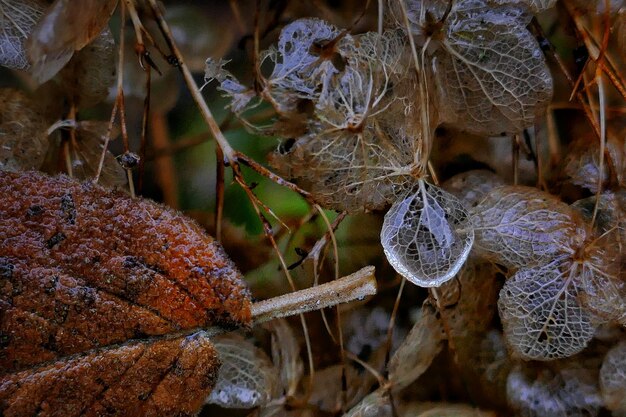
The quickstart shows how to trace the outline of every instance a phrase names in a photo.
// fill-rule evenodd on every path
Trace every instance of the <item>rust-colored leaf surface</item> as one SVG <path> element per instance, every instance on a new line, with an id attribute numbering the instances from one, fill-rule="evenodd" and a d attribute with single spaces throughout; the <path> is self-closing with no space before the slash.
<path id="1" fill-rule="evenodd" d="M 209 326 L 236 327 L 249 325 L 251 319 L 249 294 L 239 273 L 218 244 L 194 223 L 176 212 L 146 200 L 133 199 L 119 192 L 109 191 L 87 182 L 82 184 L 67 177 L 51 178 L 35 172 L 19 173 L 0 172 L 0 342 L 0 415 L 166 415 L 195 414 L 214 384 L 219 364 L 215 351 L 205 333 L 195 331 Z"/>

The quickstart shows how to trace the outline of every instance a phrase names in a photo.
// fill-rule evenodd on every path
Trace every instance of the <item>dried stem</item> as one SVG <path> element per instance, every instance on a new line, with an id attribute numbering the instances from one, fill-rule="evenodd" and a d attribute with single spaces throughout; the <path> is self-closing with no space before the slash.
<path id="1" fill-rule="evenodd" d="M 224 155 L 220 147 L 215 147 L 216 161 L 216 194 L 215 221 L 215 237 L 217 241 L 221 242 L 222 236 L 222 229 L 223 213 L 225 190 L 225 172 Z"/>
<path id="2" fill-rule="evenodd" d="M 232 164 L 236 164 L 235 152 L 223 134 L 209 108 L 201 94 L 199 89 L 174 40 L 169 26 L 165 20 L 159 7 L 156 0 L 148 0 L 150 6 L 154 14 L 155 18 L 167 44 L 173 55 L 172 63 L 180 69 L 190 93 L 215 139 L 222 150 L 226 159 Z"/>
<path id="3" fill-rule="evenodd" d="M 597 78 L 599 102 L 600 107 L 599 112 L 600 136 L 600 147 L 598 180 L 596 196 L 596 200 L 591 221 L 591 226 L 594 226 L 597 216 L 599 207 L 601 200 L 602 186 L 604 174 L 604 160 L 606 145 L 606 112 L 605 114 L 606 99 L 604 87 L 604 82 L 602 72 L 597 71 Z"/>
<path id="4" fill-rule="evenodd" d="M 324 284 L 254 303 L 252 307 L 252 313 L 254 324 L 258 324 L 275 319 L 318 310 L 323 308 L 364 298 L 375 294 L 377 289 L 373 266 L 368 266 L 352 274 Z"/>
<path id="5" fill-rule="evenodd" d="M 519 179 L 519 164 L 520 146 L 519 135 L 515 134 L 512 138 L 512 169 L 513 185 L 518 185 Z"/>
<path id="6" fill-rule="evenodd" d="M 174 161 L 171 155 L 166 155 L 155 159 L 156 175 L 157 181 L 161 187 L 163 194 L 163 202 L 174 209 L 179 207 L 178 200 L 179 195 L 178 188 L 178 183 Z M 149 115 L 151 130 L 151 136 L 153 144 L 156 149 L 161 149 L 166 148 L 170 145 L 169 130 L 166 115 L 160 112 L 154 112 Z"/>
<path id="7" fill-rule="evenodd" d="M 144 174 L 146 155 L 147 139 L 150 111 L 151 89 L 151 66 L 147 65 L 144 69 L 146 76 L 146 95 L 144 99 L 141 130 L 140 147 L 139 177 L 138 186 L 138 190 L 139 194 L 142 194 Z"/>

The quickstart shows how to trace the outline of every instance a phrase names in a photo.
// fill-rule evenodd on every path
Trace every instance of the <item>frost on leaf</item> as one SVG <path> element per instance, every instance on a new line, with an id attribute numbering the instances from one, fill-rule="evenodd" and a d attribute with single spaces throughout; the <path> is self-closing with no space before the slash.
<path id="1" fill-rule="evenodd" d="M 593 373 L 586 369 L 574 366 L 564 367 L 555 371 L 546 368 L 539 372 L 535 370 L 527 370 L 519 366 L 509 374 L 507 385 L 507 393 L 511 407 L 517 411 L 520 417 L 593 417 L 598 415 L 602 402 L 598 390 L 597 381 Z"/>
<path id="2" fill-rule="evenodd" d="M 251 319 L 249 294 L 238 271 L 219 245 L 196 224 L 175 211 L 149 201 L 105 189 L 90 182 L 80 183 L 65 176 L 49 177 L 37 172 L 15 173 L 0 171 L 0 283 L 1 333 L 0 354 L 0 405 L 3 415 L 36 415 L 42 403 L 59 415 L 70 417 L 88 415 L 136 415 L 139 408 L 151 415 L 195 415 L 215 383 L 219 364 L 214 347 L 205 332 L 197 332 L 197 328 L 249 326 Z"/>
<path id="3" fill-rule="evenodd" d="M 88 415 L 117 415 L 122 416 L 139 415 L 137 410 L 143 410 L 142 415 L 195 415 L 201 408 L 203 398 L 215 383 L 219 366 L 215 349 L 206 333 L 200 332 L 188 336 L 150 341 L 134 341 L 109 349 L 90 351 L 82 355 L 72 356 L 63 361 L 43 364 L 37 368 L 0 376 L 0 402 L 4 416 L 57 415 L 67 417 L 82 417 Z M 74 304 L 71 309 L 77 308 Z"/>
<path id="4" fill-rule="evenodd" d="M 502 133 L 517 133 L 534 124 L 535 118 L 544 112 L 552 96 L 552 79 L 538 43 L 525 26 L 530 20 L 530 16 L 521 5 L 510 4 L 494 7 L 485 0 L 466 0 L 457 2 L 453 7 L 444 24 L 441 48 L 437 51 L 434 64 L 439 96 L 439 111 L 442 122 L 462 130 L 482 135 L 496 135 Z"/>
<path id="5" fill-rule="evenodd" d="M 216 385 L 206 401 L 207 403 L 216 404 L 226 408 L 251 408 L 265 405 L 272 399 L 278 386 L 278 376 L 276 370 L 264 352 L 242 337 L 235 334 L 227 334 L 213 339 L 219 358 L 222 363 Z"/>
<path id="6" fill-rule="evenodd" d="M 427 287 L 436 287 L 449 280 L 457 273 L 465 261 L 474 242 L 474 233 L 468 221 L 468 214 L 456 197 L 423 181 L 419 181 L 416 192 L 398 200 L 386 214 L 381 233 L 381 242 L 386 256 L 392 266 L 403 276 L 416 285 Z"/>
<path id="7" fill-rule="evenodd" d="M 12 89 L 0 89 L 0 128 L 0 170 L 17 171 L 33 169 L 39 169 L 43 162 L 49 145 L 46 133 L 47 125 L 44 115 L 38 111 L 33 100 L 20 91 Z"/>
<path id="8" fill-rule="evenodd" d="M 389 380 L 393 384 L 393 390 L 400 390 L 408 386 L 427 370 L 435 357 L 442 348 L 443 332 L 440 322 L 431 308 L 425 305 L 423 306 L 418 320 L 391 359 L 388 366 L 389 372 Z"/>
<path id="9" fill-rule="evenodd" d="M 43 14 L 47 6 L 44 2 L 37 0 L 0 0 L 0 65 L 15 69 L 27 69 L 30 65 L 26 53 L 24 44 L 38 20 Z"/>
<path id="10" fill-rule="evenodd" d="M 602 365 L 599 378 L 602 397 L 607 408 L 612 411 L 614 416 L 618 417 L 622 417 L 626 416 L 626 341 L 622 341 L 609 350 L 604 359 Z"/>
<path id="11" fill-rule="evenodd" d="M 525 359 L 548 360 L 567 357 L 582 351 L 593 336 L 594 328 L 589 315 L 580 304 L 579 299 L 581 292 L 576 283 L 578 268 L 574 263 L 556 261 L 540 268 L 521 269 L 507 280 L 500 293 L 498 305 L 507 343 L 517 356 Z"/>
<path id="12" fill-rule="evenodd" d="M 470 210 L 472 227 L 474 227 L 476 240 L 474 247 L 481 256 L 510 268 L 529 267 L 545 264 L 561 254 L 573 254 L 582 243 L 585 237 L 585 232 L 579 214 L 555 197 L 534 188 L 519 186 L 504 186 L 493 189 L 480 203 Z"/>

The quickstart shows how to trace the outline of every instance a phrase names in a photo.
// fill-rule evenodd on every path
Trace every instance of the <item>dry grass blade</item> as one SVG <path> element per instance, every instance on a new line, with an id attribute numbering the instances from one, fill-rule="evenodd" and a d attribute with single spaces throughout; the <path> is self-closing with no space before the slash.
<path id="1" fill-rule="evenodd" d="M 369 266 L 362 269 L 350 275 L 328 283 L 256 303 L 252 307 L 252 313 L 255 323 L 262 323 L 273 319 L 315 310 L 334 305 L 338 303 L 361 299 L 376 293 L 376 281 L 374 275 L 374 267 Z"/>

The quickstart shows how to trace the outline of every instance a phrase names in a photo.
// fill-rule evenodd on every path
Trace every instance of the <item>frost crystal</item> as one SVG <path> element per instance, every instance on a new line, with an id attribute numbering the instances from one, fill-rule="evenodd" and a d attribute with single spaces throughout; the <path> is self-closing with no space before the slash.
<path id="1" fill-rule="evenodd" d="M 206 84 L 215 79 L 221 84 L 219 88 L 227 96 L 231 98 L 230 108 L 235 114 L 239 114 L 243 112 L 250 101 L 254 96 L 254 92 L 240 83 L 230 72 L 222 67 L 229 62 L 221 59 L 216 61 L 212 58 L 207 58 L 205 66 L 205 74 L 204 79 Z"/>

